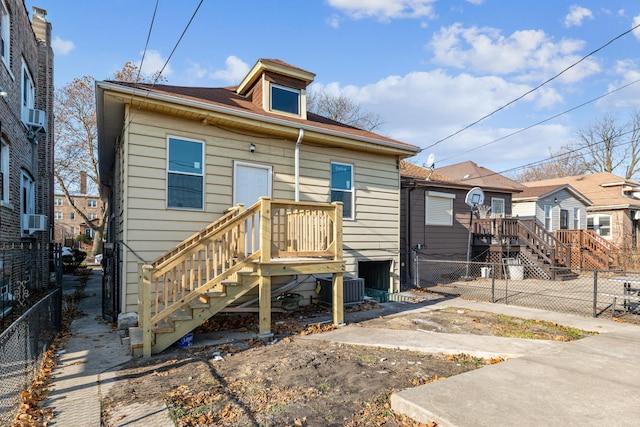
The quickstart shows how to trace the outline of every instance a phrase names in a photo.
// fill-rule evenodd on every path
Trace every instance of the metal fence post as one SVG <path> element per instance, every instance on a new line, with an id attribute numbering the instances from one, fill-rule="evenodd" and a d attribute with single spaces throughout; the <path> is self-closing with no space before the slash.
<path id="1" fill-rule="evenodd" d="M 414 288 L 418 288 L 419 286 L 419 280 L 420 274 L 419 267 L 418 254 L 417 250 L 413 249 L 414 257 Z"/>
<path id="2" fill-rule="evenodd" d="M 496 268 L 496 264 L 494 263 L 492 263 L 491 278 L 492 278 L 491 291 L 491 302 L 494 303 L 495 303 L 495 282 Z"/>
<path id="3" fill-rule="evenodd" d="M 594 270 L 593 292 L 593 317 L 597 317 L 597 284 L 598 270 Z"/>

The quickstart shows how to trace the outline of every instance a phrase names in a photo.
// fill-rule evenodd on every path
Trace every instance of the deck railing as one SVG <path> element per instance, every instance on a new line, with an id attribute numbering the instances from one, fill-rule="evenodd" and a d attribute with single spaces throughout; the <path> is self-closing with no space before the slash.
<path id="1" fill-rule="evenodd" d="M 603 269 L 616 268 L 619 264 L 619 250 L 615 245 L 596 233 L 592 230 L 556 230 L 555 234 L 558 239 L 568 246 L 581 252 L 581 257 L 583 252 L 587 252 L 589 257 L 595 261 L 597 265 L 590 267 Z"/>
<path id="2" fill-rule="evenodd" d="M 557 266 L 570 267 L 571 263 L 570 251 L 567 245 L 558 240 L 541 225 L 534 220 L 524 220 L 509 218 L 494 218 L 490 219 L 480 219 L 474 220 L 473 227 L 473 233 L 478 240 L 486 244 L 500 243 L 519 244 L 524 243 L 539 256 L 552 265 Z"/>
<path id="3" fill-rule="evenodd" d="M 283 201 L 261 198 L 259 202 L 244 210 L 241 205 L 227 212 L 224 216 L 201 231 L 193 235 L 148 265 L 140 265 L 139 277 L 139 319 L 145 341 L 151 339 L 151 327 L 158 324 L 207 293 L 221 290 L 225 281 L 233 280 L 238 273 L 254 271 L 256 262 L 267 263 L 281 258 L 298 257 L 321 257 L 340 260 L 342 256 L 342 203 L 327 204 Z M 143 345 L 151 345 L 149 340 Z"/>

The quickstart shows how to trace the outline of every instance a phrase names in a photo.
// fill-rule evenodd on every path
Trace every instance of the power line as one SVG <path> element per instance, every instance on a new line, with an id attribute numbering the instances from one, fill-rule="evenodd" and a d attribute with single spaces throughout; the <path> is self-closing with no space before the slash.
<path id="1" fill-rule="evenodd" d="M 640 24 L 637 25 L 613 38 L 603 45 L 584 56 L 576 62 L 561 71 L 557 74 L 543 82 L 537 86 L 529 90 L 520 96 L 507 103 L 495 110 L 483 116 L 479 119 L 471 123 L 451 134 L 422 149 L 421 151 L 425 150 L 441 143 L 476 125 L 477 124 L 493 115 L 523 98 L 562 75 L 567 71 L 579 64 L 588 58 L 611 44 L 615 41 L 639 28 L 640 28 Z"/>
<path id="2" fill-rule="evenodd" d="M 640 82 L 640 78 L 634 81 L 617 88 L 590 100 L 569 109 L 538 122 L 491 141 L 483 144 L 471 149 L 467 150 L 463 153 L 457 154 L 441 160 L 443 162 L 464 154 L 474 151 L 505 139 L 530 129 L 534 127 L 545 123 L 587 105 L 626 88 Z"/>

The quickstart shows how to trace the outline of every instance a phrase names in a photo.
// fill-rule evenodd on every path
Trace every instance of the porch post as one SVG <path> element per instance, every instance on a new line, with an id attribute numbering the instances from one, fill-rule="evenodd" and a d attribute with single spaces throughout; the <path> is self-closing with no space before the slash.
<path id="1" fill-rule="evenodd" d="M 260 273 L 259 284 L 259 333 L 262 335 L 267 335 L 271 333 L 271 276 L 263 276 L 263 269 L 259 269 Z M 260 263 L 267 263 L 271 262 L 271 206 L 271 200 L 267 197 L 261 197 L 260 200 L 261 205 L 260 214 Z"/>
<path id="2" fill-rule="evenodd" d="M 343 272 L 339 272 L 332 275 L 332 314 L 334 326 L 344 324 L 344 299 L 343 295 L 344 291 Z M 334 246 L 334 260 L 343 261 L 343 206 L 342 202 L 334 202 L 334 228 L 333 232 Z"/>
<path id="3" fill-rule="evenodd" d="M 151 297 L 151 276 L 150 272 L 151 266 L 140 262 L 138 265 L 138 282 L 139 287 L 138 296 L 138 319 L 143 335 L 143 357 L 151 357 L 151 328 L 150 319 Z"/>
<path id="4" fill-rule="evenodd" d="M 259 335 L 267 335 L 271 334 L 271 276 L 260 276 L 259 283 Z"/>

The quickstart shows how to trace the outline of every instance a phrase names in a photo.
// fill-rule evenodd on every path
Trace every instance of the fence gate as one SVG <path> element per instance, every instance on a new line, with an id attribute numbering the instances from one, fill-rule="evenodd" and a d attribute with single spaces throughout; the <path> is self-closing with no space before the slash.
<path id="1" fill-rule="evenodd" d="M 119 259 L 118 255 L 119 251 L 114 248 L 105 248 L 103 251 L 103 270 L 102 293 L 102 318 L 111 322 L 116 322 L 120 309 L 119 305 L 120 293 L 120 286 L 117 273 L 118 269 Z"/>

